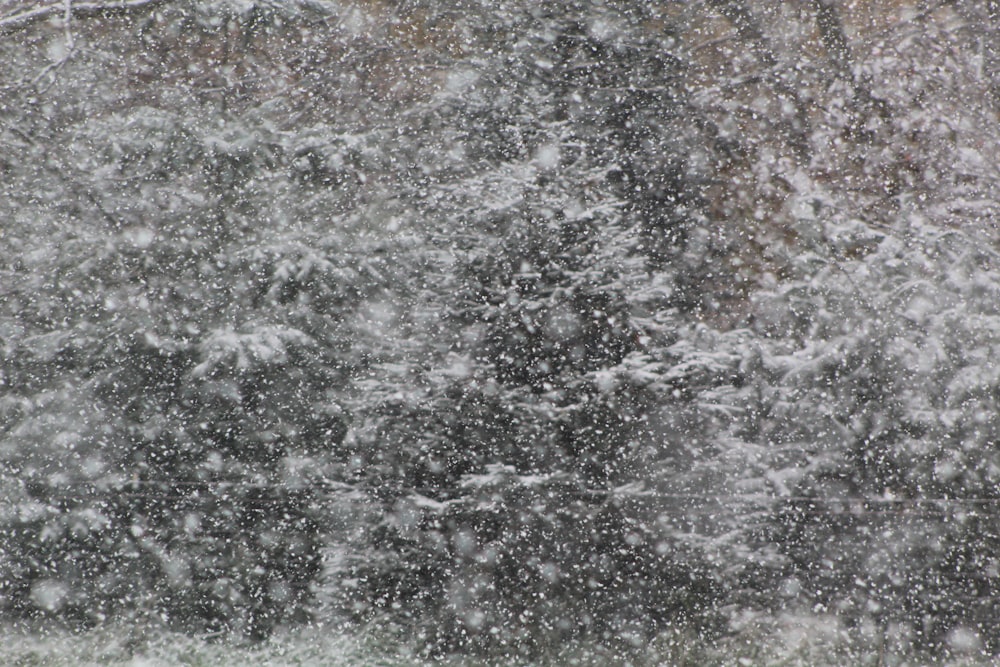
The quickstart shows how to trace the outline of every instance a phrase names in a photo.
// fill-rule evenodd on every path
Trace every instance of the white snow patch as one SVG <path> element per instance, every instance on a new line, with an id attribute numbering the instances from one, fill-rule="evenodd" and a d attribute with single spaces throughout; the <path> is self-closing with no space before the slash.
<path id="1" fill-rule="evenodd" d="M 534 157 L 536 165 L 541 169 L 553 169 L 558 167 L 561 153 L 558 144 L 546 144 L 541 146 L 537 149 Z"/>
<path id="2" fill-rule="evenodd" d="M 37 582 L 31 587 L 30 598 L 33 604 L 40 609 L 50 612 L 54 612 L 63 607 L 69 594 L 69 590 L 65 583 L 52 579 L 45 579 Z"/>

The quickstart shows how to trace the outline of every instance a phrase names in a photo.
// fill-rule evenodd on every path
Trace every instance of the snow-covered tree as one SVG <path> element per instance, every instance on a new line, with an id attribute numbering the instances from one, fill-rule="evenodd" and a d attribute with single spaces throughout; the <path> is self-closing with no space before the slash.
<path id="1" fill-rule="evenodd" d="M 293 44 L 308 10 L 265 3 L 215 3 L 142 9 L 137 2 L 93 21 L 63 16 L 65 31 L 34 24 L 60 60 L 33 80 L 11 77 L 14 92 L 4 89 L 4 229 L 2 323 L 2 458 L 3 498 L 0 573 L 4 613 L 22 617 L 52 616 L 85 625 L 132 615 L 190 630 L 227 630 L 265 637 L 277 623 L 307 616 L 321 564 L 331 455 L 347 432 L 339 399 L 349 368 L 360 362 L 355 307 L 379 281 L 351 223 L 332 224 L 329 217 L 353 194 L 352 184 L 317 182 L 307 156 L 320 136 L 329 138 L 327 153 L 349 182 L 354 144 L 320 125 L 290 133 L 271 120 L 261 87 L 205 92 L 189 67 L 170 67 L 133 78 L 153 52 L 178 39 L 203 49 L 190 57 L 209 76 L 248 77 L 243 67 L 274 67 L 259 47 L 280 32 Z M 5 68 L 34 66 L 37 52 L 6 43 Z M 236 56 L 227 44 L 238 37 L 258 57 Z M 111 69 L 104 66 L 118 49 L 125 54 Z"/>
<path id="2" fill-rule="evenodd" d="M 361 385 L 354 438 L 361 477 L 385 508 L 385 519 L 367 532 L 368 550 L 358 553 L 343 575 L 351 601 L 361 614 L 395 610 L 419 625 L 431 646 L 494 645 L 525 649 L 563 635 L 640 640 L 668 624 L 703 624 L 716 597 L 716 576 L 679 532 L 655 522 L 655 513 L 632 493 L 651 477 L 648 466 L 666 456 L 651 414 L 668 409 L 676 390 L 666 379 L 680 322 L 705 308 L 698 277 L 709 272 L 714 239 L 698 227 L 698 189 L 682 148 L 686 137 L 681 63 L 671 56 L 672 32 L 653 5 L 606 6 L 554 3 L 533 7 L 511 4 L 477 19 L 476 29 L 490 47 L 451 62 L 446 87 L 420 110 L 421 133 L 413 146 L 412 213 L 401 215 L 398 223 L 423 239 L 415 252 L 426 260 L 408 312 L 406 345 L 387 350 Z"/>

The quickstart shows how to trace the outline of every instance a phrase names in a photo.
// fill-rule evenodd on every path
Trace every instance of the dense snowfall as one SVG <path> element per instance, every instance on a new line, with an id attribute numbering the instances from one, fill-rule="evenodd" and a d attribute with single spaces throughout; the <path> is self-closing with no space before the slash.
<path id="1" fill-rule="evenodd" d="M 0 21 L 0 626 L 87 629 L 118 622 L 163 631 L 266 639 L 277 630 L 326 623 L 396 628 L 425 654 L 539 655 L 570 639 L 634 653 L 667 636 L 716 647 L 785 619 L 831 624 L 882 664 L 905 655 L 1000 654 L 1000 170 L 1000 4 L 991 0 L 703 0 L 293 0 L 2 1 Z"/>

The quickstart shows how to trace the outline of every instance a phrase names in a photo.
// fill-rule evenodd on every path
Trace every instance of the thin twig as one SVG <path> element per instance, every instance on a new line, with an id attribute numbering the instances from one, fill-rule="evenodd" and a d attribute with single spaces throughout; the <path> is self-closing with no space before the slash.
<path id="1" fill-rule="evenodd" d="M 64 0 L 64 6 L 63 25 L 65 40 L 65 51 L 59 59 L 59 60 L 43 68 L 31 82 L 35 85 L 48 75 L 52 75 L 48 83 L 39 90 L 40 94 L 46 91 L 56 82 L 55 72 L 63 67 L 71 58 L 75 49 L 75 39 L 72 30 L 71 24 L 73 13 L 73 0 Z"/>

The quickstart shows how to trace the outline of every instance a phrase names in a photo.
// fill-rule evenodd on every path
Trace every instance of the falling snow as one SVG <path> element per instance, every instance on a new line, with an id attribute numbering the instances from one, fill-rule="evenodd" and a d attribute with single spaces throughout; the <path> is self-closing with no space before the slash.
<path id="1" fill-rule="evenodd" d="M 991 664 L 1000 654 L 1000 234 L 1000 170 L 1000 15 L 994 2 L 714 1 L 218 0 L 0 0 L 0 663 L 24 664 L 572 664 Z"/>

